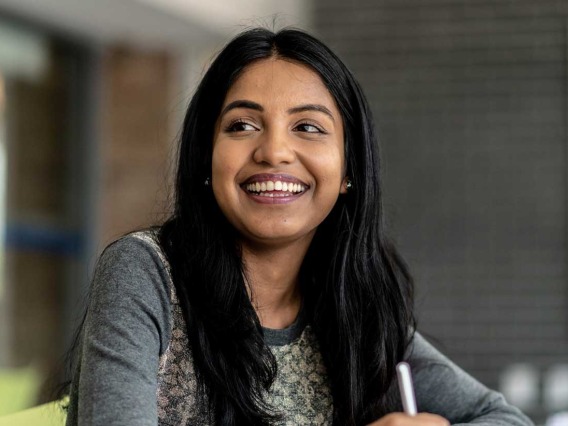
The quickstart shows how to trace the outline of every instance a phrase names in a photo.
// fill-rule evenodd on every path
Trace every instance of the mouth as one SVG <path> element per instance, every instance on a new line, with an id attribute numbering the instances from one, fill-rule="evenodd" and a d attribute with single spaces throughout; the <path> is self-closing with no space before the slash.
<path id="1" fill-rule="evenodd" d="M 309 189 L 309 185 L 292 176 L 279 174 L 280 175 L 258 174 L 247 179 L 241 186 L 247 193 L 254 196 L 270 198 L 286 198 L 297 197 L 301 195 Z"/>

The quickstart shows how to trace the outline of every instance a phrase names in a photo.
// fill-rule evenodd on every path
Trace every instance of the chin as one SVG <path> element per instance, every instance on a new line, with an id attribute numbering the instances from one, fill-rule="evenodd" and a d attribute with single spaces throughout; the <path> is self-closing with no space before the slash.
<path id="1" fill-rule="evenodd" d="M 315 233 L 315 230 L 307 233 L 305 232 L 280 232 L 276 233 L 272 232 L 253 232 L 249 231 L 241 234 L 245 236 L 245 239 L 255 244 L 267 246 L 272 246 L 283 245 L 298 242 L 307 238 L 310 242 Z"/>

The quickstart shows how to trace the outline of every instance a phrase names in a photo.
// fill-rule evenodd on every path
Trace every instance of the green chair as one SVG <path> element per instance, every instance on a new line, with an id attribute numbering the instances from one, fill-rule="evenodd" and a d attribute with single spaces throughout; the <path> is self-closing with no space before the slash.
<path id="1" fill-rule="evenodd" d="M 61 406 L 62 401 L 53 401 L 53 402 L 45 404 L 6 416 L 0 417 L 0 426 L 65 426 L 66 413 Z"/>

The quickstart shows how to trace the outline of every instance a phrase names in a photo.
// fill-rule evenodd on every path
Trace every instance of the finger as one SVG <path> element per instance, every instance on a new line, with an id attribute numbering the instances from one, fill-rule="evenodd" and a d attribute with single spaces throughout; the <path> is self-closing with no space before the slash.
<path id="1" fill-rule="evenodd" d="M 423 422 L 424 426 L 450 426 L 450 422 L 442 416 L 430 413 L 420 413 L 413 417 Z M 422 425 L 422 423 L 419 424 Z"/>
<path id="2" fill-rule="evenodd" d="M 415 416 L 411 416 L 403 413 L 391 413 L 368 425 L 369 426 L 449 426 L 450 424 L 448 420 L 438 415 L 429 413 L 420 413 Z"/>

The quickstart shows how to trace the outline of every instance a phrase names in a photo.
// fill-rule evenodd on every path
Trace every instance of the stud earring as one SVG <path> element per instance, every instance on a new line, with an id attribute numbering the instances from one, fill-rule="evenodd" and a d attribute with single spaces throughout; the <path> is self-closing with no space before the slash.
<path id="1" fill-rule="evenodd" d="M 353 184 L 351 180 L 349 179 L 347 179 L 346 184 L 346 190 L 349 191 L 353 188 Z"/>
<path id="2" fill-rule="evenodd" d="M 211 178 L 209 177 L 207 177 L 204 182 L 204 186 L 210 186 L 211 182 Z"/>

